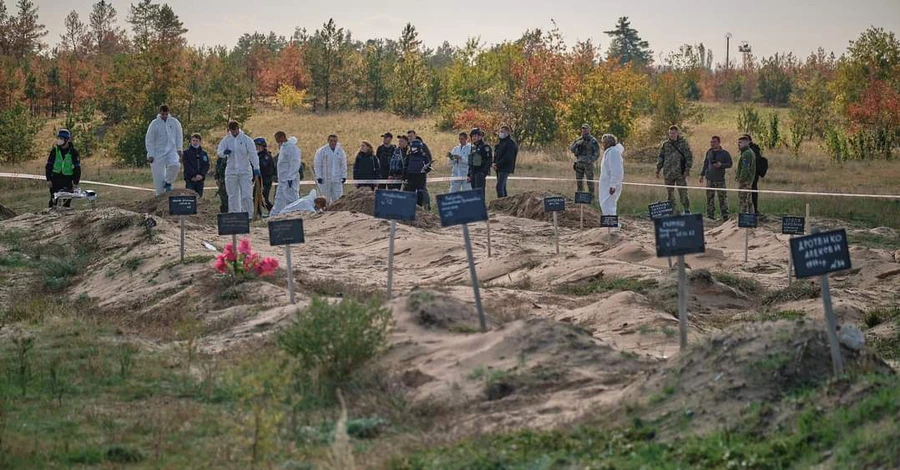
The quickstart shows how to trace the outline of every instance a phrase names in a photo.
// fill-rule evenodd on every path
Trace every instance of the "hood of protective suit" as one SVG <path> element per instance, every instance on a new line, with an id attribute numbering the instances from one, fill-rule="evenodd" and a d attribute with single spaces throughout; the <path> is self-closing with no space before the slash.
<path id="1" fill-rule="evenodd" d="M 277 168 L 279 181 L 284 181 L 295 180 L 299 178 L 301 155 L 300 149 L 297 145 L 297 138 L 292 136 L 285 143 L 280 146 Z"/>
<path id="2" fill-rule="evenodd" d="M 151 122 L 148 128 L 145 138 L 145 144 L 148 156 L 153 156 L 157 161 L 167 157 L 177 161 L 177 156 L 176 152 L 182 149 L 183 141 L 183 133 L 181 125 L 177 119 L 170 115 L 166 121 L 162 120 L 161 115 L 158 114 L 156 119 Z"/>
<path id="3" fill-rule="evenodd" d="M 316 178 L 320 178 L 328 182 L 332 182 L 347 178 L 347 159 L 346 154 L 339 142 L 333 151 L 327 144 L 320 148 L 316 153 L 314 158 L 313 167 Z"/>
<path id="4" fill-rule="evenodd" d="M 293 145 L 297 145 L 298 143 L 298 139 L 294 136 L 290 136 L 288 139 L 288 143 L 289 143 Z"/>

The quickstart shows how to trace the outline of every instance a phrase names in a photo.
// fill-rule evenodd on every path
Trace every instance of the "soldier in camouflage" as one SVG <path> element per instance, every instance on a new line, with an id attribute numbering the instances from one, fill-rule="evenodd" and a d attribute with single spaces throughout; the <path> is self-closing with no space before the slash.
<path id="1" fill-rule="evenodd" d="M 728 208 L 726 186 L 725 174 L 727 169 L 733 167 L 733 162 L 731 156 L 728 151 L 722 148 L 719 136 L 712 136 L 710 143 L 710 148 L 707 152 L 701 173 L 699 179 L 700 185 L 706 180 L 708 188 L 706 192 L 707 200 L 707 216 L 711 219 L 715 219 L 715 202 L 716 196 L 718 196 L 720 211 L 723 221 L 728 221 Z"/>
<path id="2" fill-rule="evenodd" d="M 581 126 L 582 136 L 574 142 L 570 148 L 571 152 L 575 155 L 575 161 L 573 168 L 575 172 L 578 192 L 583 192 L 583 180 L 586 180 L 588 190 L 593 197 L 595 191 L 594 174 L 594 166 L 600 155 L 600 144 L 591 134 L 591 127 L 586 123 Z"/>
<path id="3" fill-rule="evenodd" d="M 661 146 L 659 151 L 656 177 L 660 179 L 660 173 L 662 172 L 667 189 L 668 200 L 672 203 L 672 207 L 677 209 L 673 186 L 682 186 L 678 190 L 684 214 L 690 214 L 690 203 L 686 186 L 686 181 L 692 167 L 693 159 L 692 153 L 687 141 L 679 133 L 678 127 L 673 125 L 669 129 L 669 137 Z"/>
<path id="4" fill-rule="evenodd" d="M 740 189 L 745 190 L 751 190 L 755 179 L 757 175 L 756 164 L 756 154 L 750 147 L 751 138 L 745 134 L 739 138 L 738 143 L 741 154 L 738 163 L 736 178 Z M 741 191 L 739 195 L 741 213 L 753 213 L 752 193 L 748 191 Z"/>

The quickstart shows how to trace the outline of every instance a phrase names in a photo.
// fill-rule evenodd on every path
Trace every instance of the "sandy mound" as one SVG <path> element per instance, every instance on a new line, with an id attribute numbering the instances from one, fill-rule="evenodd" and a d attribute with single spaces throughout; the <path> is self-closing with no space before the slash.
<path id="1" fill-rule="evenodd" d="M 197 196 L 196 192 L 182 188 L 136 203 L 124 205 L 122 209 L 140 214 L 148 214 L 159 217 L 169 217 L 169 202 L 168 200 L 170 196 Z M 192 216 L 188 216 L 187 219 L 192 222 L 206 224 L 216 224 L 216 217 L 219 212 L 219 201 L 214 190 L 205 191 L 206 198 L 198 198 L 197 214 Z"/>
<path id="2" fill-rule="evenodd" d="M 346 194 L 327 208 L 328 211 L 338 211 L 359 212 L 370 216 L 374 216 L 374 192 L 367 188 L 358 188 L 347 194 Z M 402 221 L 401 223 L 424 229 L 440 228 L 440 219 L 435 215 L 417 207 L 415 221 L 410 222 Z"/>
<path id="3" fill-rule="evenodd" d="M 2 205 L 0 205 L 0 220 L 5 220 L 10 219 L 16 217 L 16 213 L 10 209 Z"/>
<path id="4" fill-rule="evenodd" d="M 410 294 L 407 306 L 409 311 L 421 326 L 428 328 L 433 328 L 447 330 L 453 332 L 473 332 L 481 330 L 477 313 L 472 307 L 450 296 L 435 291 L 414 289 Z M 488 321 L 488 326 L 492 322 Z"/>
<path id="5" fill-rule="evenodd" d="M 527 192 L 516 195 L 491 201 L 489 206 L 492 211 L 511 216 L 551 222 L 553 216 L 544 212 L 543 207 L 543 201 L 545 197 L 558 195 L 550 192 Z M 567 198 L 566 211 L 558 214 L 558 223 L 560 227 L 576 228 L 580 227 L 581 208 L 574 204 L 573 200 Z M 589 206 L 584 208 L 584 227 L 600 227 L 600 212 Z"/>
<path id="6" fill-rule="evenodd" d="M 693 418 L 689 431 L 700 434 L 736 423 L 742 412 L 752 403 L 777 406 L 783 396 L 829 381 L 832 376 L 832 366 L 824 323 L 811 321 L 783 321 L 773 323 L 747 324 L 721 333 L 692 346 L 687 352 L 680 354 L 665 367 L 643 382 L 630 387 L 628 394 L 635 401 L 646 406 L 648 418 L 655 419 L 675 413 Z M 893 373 L 888 365 L 868 350 L 854 351 L 842 346 L 846 373 Z"/>

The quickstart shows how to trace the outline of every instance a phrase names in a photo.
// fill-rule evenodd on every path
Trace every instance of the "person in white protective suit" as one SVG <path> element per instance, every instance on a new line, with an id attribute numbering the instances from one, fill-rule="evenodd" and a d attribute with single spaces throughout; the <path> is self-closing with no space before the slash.
<path id="1" fill-rule="evenodd" d="M 604 151 L 601 163 L 601 169 L 598 190 L 599 203 L 603 215 L 617 215 L 617 204 L 622 192 L 622 185 L 624 178 L 624 162 L 623 158 L 624 148 L 617 140 L 615 136 L 611 134 L 604 134 L 601 139 L 601 145 Z"/>
<path id="2" fill-rule="evenodd" d="M 254 205 L 252 187 L 253 177 L 260 177 L 259 160 L 254 141 L 241 130 L 238 122 L 232 121 L 228 123 L 228 132 L 219 145 L 217 151 L 218 157 L 227 159 L 225 174 L 225 184 L 228 197 L 229 213 L 246 212 L 251 220 L 254 215 Z"/>
<path id="3" fill-rule="evenodd" d="M 183 144 L 183 130 L 180 122 L 169 114 L 169 107 L 165 104 L 160 106 L 158 116 L 150 123 L 145 138 L 145 144 L 147 152 L 147 160 L 151 167 L 156 194 L 159 195 L 172 190 L 174 182 L 180 171 L 180 162 L 179 158 L 183 156 L 182 148 Z"/>
<path id="4" fill-rule="evenodd" d="M 462 178 L 458 180 L 452 180 L 450 184 L 450 192 L 466 191 L 471 190 L 471 184 L 467 180 L 469 165 L 468 163 L 472 145 L 468 143 L 468 134 L 465 132 L 461 132 L 458 137 L 460 143 L 450 151 L 448 155 L 451 165 L 451 178 Z"/>
<path id="5" fill-rule="evenodd" d="M 301 151 L 297 144 L 298 139 L 292 135 L 288 140 L 284 132 L 280 131 L 275 134 L 275 141 L 280 145 L 279 154 L 277 160 L 277 169 L 278 185 L 276 189 L 275 202 L 272 210 L 269 216 L 275 216 L 281 214 L 287 206 L 299 199 L 299 174 L 301 163 Z"/>
<path id="6" fill-rule="evenodd" d="M 343 193 L 343 185 L 346 181 L 347 177 L 347 158 L 344 151 L 338 142 L 338 137 L 333 134 L 328 136 L 328 144 L 318 149 L 315 155 L 314 162 L 314 170 L 316 181 L 323 196 L 330 205 L 339 199 Z"/>

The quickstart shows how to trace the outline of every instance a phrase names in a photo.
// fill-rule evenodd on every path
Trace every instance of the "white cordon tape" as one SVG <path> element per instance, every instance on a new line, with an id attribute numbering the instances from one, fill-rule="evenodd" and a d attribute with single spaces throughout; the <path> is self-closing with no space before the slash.
<path id="1" fill-rule="evenodd" d="M 707 190 L 772 194 L 811 196 L 858 198 L 900 200 L 900 195 L 845 193 L 813 192 L 774 190 L 760 190 L 729 188 L 714 188 L 631 182 L 622 182 L 626 186 L 634 186 L 660 188 L 683 188 L 693 190 Z M 80 180 L 80 184 L 94 185 L 142 191 L 155 192 L 155 189 L 84 180 Z M 521 181 L 572 182 L 578 181 L 572 178 L 525 177 L 510 176 L 508 180 Z M 348 180 L 344 183 L 349 185 L 356 184 L 374 185 L 387 184 L 401 184 L 403 181 L 393 180 Z M 0 173 L 0 178 L 10 178 L 46 181 L 45 176 L 16 173 Z M 459 181 L 465 181 L 467 177 L 438 177 L 428 179 L 429 183 Z M 300 181 L 298 185 L 319 185 L 314 181 Z M 203 188 L 207 190 L 216 190 L 216 186 Z M 497 178 L 492 176 L 486 179 L 494 180 Z"/>

